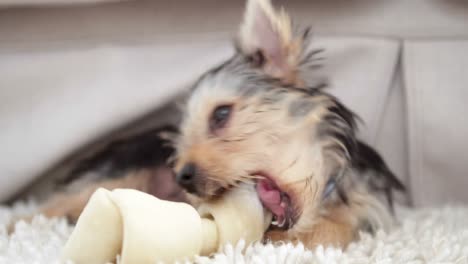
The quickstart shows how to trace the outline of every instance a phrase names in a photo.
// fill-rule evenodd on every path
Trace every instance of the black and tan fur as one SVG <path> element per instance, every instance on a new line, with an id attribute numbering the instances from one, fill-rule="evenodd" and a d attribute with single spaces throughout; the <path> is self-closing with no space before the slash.
<path id="1" fill-rule="evenodd" d="M 193 86 L 187 100 L 179 130 L 169 129 L 150 131 L 115 142 L 80 165 L 70 179 L 78 182 L 81 174 L 103 170 L 108 176 L 97 180 L 92 184 L 76 190 L 74 195 L 66 193 L 52 198 L 43 208 L 44 212 L 50 216 L 67 216 L 76 219 L 93 190 L 99 186 L 112 187 L 129 187 L 152 193 L 163 198 L 173 197 L 177 201 L 185 198 L 161 193 L 158 183 L 154 184 L 154 180 L 166 177 L 167 181 L 173 181 L 171 167 L 176 172 L 178 181 L 190 194 L 191 201 L 216 198 L 230 188 L 235 188 L 239 182 L 255 182 L 259 172 L 269 177 L 288 198 L 290 222 L 286 228 L 267 232 L 266 239 L 300 241 L 310 248 L 321 243 L 344 246 L 354 239 L 359 230 L 367 231 L 388 226 L 392 220 L 389 208 L 377 198 L 377 193 L 383 193 L 391 203 L 391 189 L 404 190 L 403 186 L 392 173 L 375 150 L 356 138 L 356 116 L 334 97 L 326 92 L 326 82 L 315 73 L 319 51 L 309 49 L 310 33 L 308 29 L 302 30 L 293 28 L 291 20 L 285 12 L 275 11 L 268 0 L 249 0 L 245 15 L 236 44 L 236 53 L 228 60 L 204 74 Z M 224 107 L 225 119 L 217 120 L 216 111 Z M 178 188 L 172 185 L 166 188 L 178 193 Z M 190 175 L 189 182 L 183 182 L 184 174 Z"/>

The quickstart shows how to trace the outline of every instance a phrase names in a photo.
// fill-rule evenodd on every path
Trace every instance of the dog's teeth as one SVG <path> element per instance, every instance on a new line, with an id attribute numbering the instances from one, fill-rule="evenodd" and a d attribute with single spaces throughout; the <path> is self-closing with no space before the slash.
<path id="1" fill-rule="evenodd" d="M 286 222 L 286 218 L 283 218 L 281 222 L 282 223 L 278 223 L 278 227 L 284 227 L 284 226 Z"/>
<path id="2" fill-rule="evenodd" d="M 272 218 L 272 220 L 271 224 L 274 226 L 278 226 L 278 222 L 277 217 L 275 214 Z"/>

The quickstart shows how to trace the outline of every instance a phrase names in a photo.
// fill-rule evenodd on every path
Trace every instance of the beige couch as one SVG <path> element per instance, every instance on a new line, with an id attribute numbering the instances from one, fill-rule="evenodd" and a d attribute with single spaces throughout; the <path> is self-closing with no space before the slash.
<path id="1" fill-rule="evenodd" d="M 74 150 L 93 139 L 163 104 L 179 93 L 203 71 L 232 53 L 230 41 L 242 16 L 243 1 L 200 0 L 196 1 L 129 1 L 91 5 L 59 5 L 73 1 L 62 0 L 58 1 L 27 1 L 1 0 L 0 8 L 0 147 L 0 200 L 7 200 Z M 448 0 L 337 1 L 276 1 L 288 9 L 299 24 L 312 24 L 317 36 L 314 46 L 326 48 L 326 68 L 332 82 L 331 90 L 362 117 L 366 123 L 361 130 L 362 137 L 382 151 L 391 166 L 410 189 L 410 201 L 417 206 L 468 201 L 466 169 L 468 165 L 468 156 L 464 152 L 468 147 L 465 137 L 468 133 L 468 2 Z"/>

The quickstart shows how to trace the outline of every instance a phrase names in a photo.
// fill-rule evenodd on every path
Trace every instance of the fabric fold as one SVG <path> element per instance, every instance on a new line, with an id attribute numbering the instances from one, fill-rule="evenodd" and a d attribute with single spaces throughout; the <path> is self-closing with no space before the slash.
<path id="1" fill-rule="evenodd" d="M 465 189 L 468 184 L 468 180 L 466 168 L 468 160 L 466 153 L 468 129 L 468 118 L 466 117 L 468 92 L 468 40 L 448 41 L 406 41 L 404 45 L 404 70 L 408 115 L 409 165 L 412 194 L 415 205 L 420 206 L 467 201 L 468 195 Z"/>

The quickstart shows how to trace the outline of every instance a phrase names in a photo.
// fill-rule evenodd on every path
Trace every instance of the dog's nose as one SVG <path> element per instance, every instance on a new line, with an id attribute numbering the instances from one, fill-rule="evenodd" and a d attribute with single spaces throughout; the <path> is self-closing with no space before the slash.
<path id="1" fill-rule="evenodd" d="M 196 171 L 196 167 L 193 163 L 189 163 L 185 165 L 184 166 L 176 176 L 176 180 L 178 184 L 190 192 L 194 192 L 194 182 Z"/>

